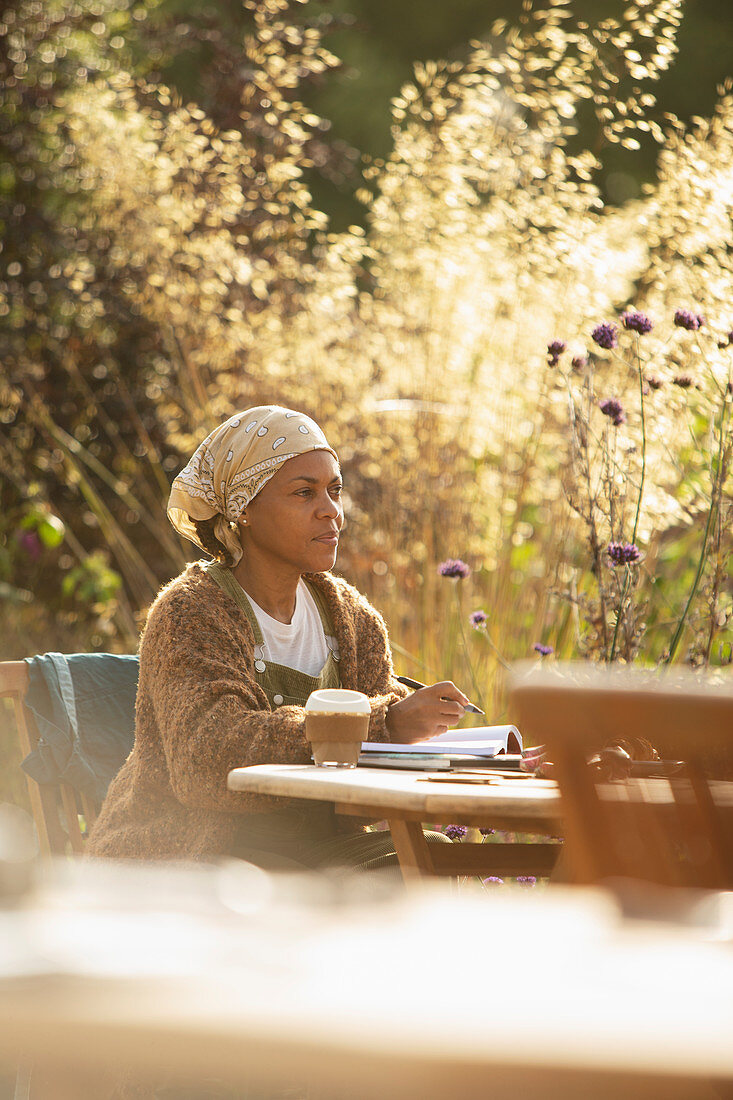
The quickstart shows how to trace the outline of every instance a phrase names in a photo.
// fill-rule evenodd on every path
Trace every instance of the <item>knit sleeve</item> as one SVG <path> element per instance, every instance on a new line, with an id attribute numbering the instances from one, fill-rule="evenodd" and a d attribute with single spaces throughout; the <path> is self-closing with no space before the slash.
<path id="1" fill-rule="evenodd" d="M 199 591 L 154 604 L 142 639 L 138 718 L 138 727 L 155 726 L 162 744 L 174 796 L 186 807 L 242 812 L 241 794 L 227 791 L 227 774 L 232 768 L 261 763 L 305 763 L 311 759 L 304 732 L 304 708 L 297 707 L 270 709 L 266 695 L 248 672 L 252 662 L 251 630 L 227 605 L 226 597 L 206 599 L 206 593 Z"/>
<path id="2" fill-rule="evenodd" d="M 368 739 L 375 742 L 390 742 L 390 736 L 386 726 L 386 716 L 389 706 L 410 694 L 408 688 L 396 681 L 386 625 L 378 611 L 363 597 L 359 597 L 356 616 L 357 662 L 359 681 L 359 689 L 370 697 L 371 715 Z"/>

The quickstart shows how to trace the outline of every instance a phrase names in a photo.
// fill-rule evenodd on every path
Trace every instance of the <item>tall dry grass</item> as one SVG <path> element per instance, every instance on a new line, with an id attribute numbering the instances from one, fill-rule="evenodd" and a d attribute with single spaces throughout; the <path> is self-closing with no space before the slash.
<path id="1" fill-rule="evenodd" d="M 733 99 L 724 88 L 715 117 L 686 129 L 656 115 L 652 84 L 673 60 L 681 3 L 665 0 L 627 3 L 622 19 L 587 28 L 563 0 L 524 15 L 518 27 L 500 26 L 461 63 L 422 64 L 394 103 L 393 151 L 387 160 L 368 166 L 363 193 L 369 227 L 332 235 L 303 185 L 298 159 L 316 119 L 286 94 L 296 66 L 278 36 L 289 19 L 285 1 L 261 0 L 246 57 L 284 138 L 280 150 L 262 161 L 237 131 L 219 133 L 195 105 L 176 105 L 164 87 L 143 87 L 122 69 L 67 87 L 54 105 L 83 184 L 86 232 L 108 242 L 106 261 L 127 304 L 161 336 L 156 368 L 148 378 L 168 443 L 183 455 L 231 409 L 267 400 L 300 407 L 318 419 L 339 450 L 345 473 L 348 519 L 339 568 L 385 611 L 401 670 L 424 679 L 451 676 L 479 693 L 490 715 L 502 716 L 505 666 L 543 642 L 563 656 L 654 661 L 673 658 L 724 664 L 730 657 L 730 424 L 733 161 Z M 79 439 L 66 438 L 30 373 L 27 386 L 12 390 L 21 409 L 62 456 L 59 473 L 83 496 L 109 547 L 111 564 L 123 580 L 111 621 L 118 643 L 133 645 L 140 610 L 151 599 L 161 570 L 142 559 L 122 515 L 136 513 L 159 544 L 167 572 L 173 573 L 187 554 L 166 526 L 163 506 L 170 473 L 142 425 L 126 472 L 110 474 Z M 604 208 L 595 181 L 606 144 L 641 140 L 660 143 L 659 181 L 641 198 L 618 208 Z M 656 327 L 641 340 L 625 332 L 620 348 L 606 353 L 590 333 L 631 306 L 651 316 Z M 64 274 L 91 316 L 100 308 L 89 263 L 77 253 Z M 643 561 L 614 571 L 605 549 L 614 540 L 638 543 Z M 438 575 L 440 561 L 459 556 L 472 566 L 471 578 L 455 583 Z M 578 148 L 578 116 L 591 111 L 598 126 L 593 150 Z M 682 306 L 706 317 L 704 329 L 693 334 L 673 324 L 673 313 Z M 609 395 L 623 403 L 627 420 L 615 428 L 597 407 Z M 332 63 L 312 36 L 301 51 L 312 66 Z M 258 187 L 267 192 L 266 220 L 253 217 Z M 482 629 L 472 629 L 467 616 L 479 608 L 488 616 Z M 555 361 L 546 348 L 557 339 L 567 347 Z M 112 449 L 119 444 L 113 423 L 103 425 Z M 687 389 L 673 383 L 684 373 L 694 380 Z M 645 396 L 650 376 L 663 387 Z M 124 368 L 109 366 L 123 388 Z"/>

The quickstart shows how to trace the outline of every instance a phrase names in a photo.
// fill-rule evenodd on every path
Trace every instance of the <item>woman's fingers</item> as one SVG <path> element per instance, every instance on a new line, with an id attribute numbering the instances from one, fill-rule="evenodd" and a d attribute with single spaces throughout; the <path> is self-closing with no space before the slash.
<path id="1" fill-rule="evenodd" d="M 388 728 L 393 740 L 418 740 L 430 738 L 445 732 L 458 723 L 463 716 L 465 706 L 469 703 L 469 699 L 456 686 L 452 681 L 444 681 L 416 690 L 413 694 L 391 706 L 388 713 Z"/>
<path id="2" fill-rule="evenodd" d="M 419 691 L 415 695 L 422 695 L 424 704 L 434 722 L 436 722 L 436 732 L 438 732 L 437 725 L 446 724 L 446 728 L 456 724 L 462 718 L 465 706 L 470 700 L 450 681 L 442 681 Z"/>
<path id="3" fill-rule="evenodd" d="M 464 710 L 462 706 L 458 704 L 451 704 L 441 700 L 440 705 L 439 714 L 443 717 L 449 719 L 451 723 L 459 721 L 463 716 Z"/>
<path id="4" fill-rule="evenodd" d="M 443 681 L 432 685 L 430 690 L 435 690 L 441 699 L 454 701 L 460 704 L 463 709 L 468 705 L 470 701 L 468 697 L 451 681 Z"/>

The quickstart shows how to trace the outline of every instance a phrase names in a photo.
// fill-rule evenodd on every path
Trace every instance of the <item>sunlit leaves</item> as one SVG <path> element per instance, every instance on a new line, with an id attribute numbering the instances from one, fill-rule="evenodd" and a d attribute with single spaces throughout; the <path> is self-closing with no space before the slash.
<path id="1" fill-rule="evenodd" d="M 160 555 L 160 574 L 174 572 L 184 551 L 171 543 L 162 507 L 171 474 L 186 451 L 234 407 L 275 400 L 302 408 L 320 420 L 340 449 L 351 513 L 340 564 L 350 574 L 395 595 L 395 630 L 409 623 L 417 595 L 431 589 L 430 562 L 465 554 L 502 574 L 507 584 L 567 583 L 584 560 L 562 495 L 568 439 L 568 393 L 548 371 L 544 349 L 555 337 L 568 343 L 568 360 L 587 361 L 589 327 L 631 301 L 658 317 L 685 302 L 724 323 L 731 290 L 732 104 L 725 96 L 716 117 L 685 130 L 672 118 L 658 120 L 650 87 L 672 60 L 680 6 L 670 0 L 627 4 L 622 18 L 590 27 L 573 20 L 568 2 L 524 14 L 517 28 L 496 25 L 490 41 L 473 43 L 468 62 L 422 62 L 393 103 L 393 153 L 366 168 L 368 227 L 331 235 L 303 180 L 303 169 L 323 161 L 327 123 L 302 104 L 301 84 L 337 64 L 297 6 L 284 0 L 250 0 L 245 33 L 228 42 L 221 26 L 203 26 L 199 11 L 117 0 L 20 5 L 3 18 L 9 56 L 1 126 L 10 154 L 0 176 L 8 223 L 0 291 L 10 377 L 1 384 L 0 418 L 12 426 L 11 446 L 0 457 L 24 494 L 23 465 L 35 464 L 77 547 L 71 601 L 88 582 L 120 609 L 123 592 L 141 607 L 155 590 L 135 559 L 137 535 Z M 649 478 L 642 536 L 647 542 L 695 516 L 705 484 L 704 471 L 683 475 L 687 459 L 676 442 L 691 402 L 706 425 L 730 367 L 728 346 L 700 349 L 677 333 L 667 345 L 649 338 L 649 369 L 663 384 L 649 413 Z M 595 180 L 608 140 L 631 146 L 649 136 L 663 140 L 659 187 L 620 209 L 604 211 Z M 183 49 L 215 42 L 221 70 L 202 70 L 200 98 L 164 85 L 158 70 Z M 630 485 L 638 474 L 638 419 L 633 411 L 617 441 Z M 591 375 L 625 399 L 634 377 L 598 354 Z M 106 544 L 124 588 L 104 579 L 104 559 L 82 569 L 85 551 Z M 593 110 L 600 130 L 592 151 L 578 148 L 578 114 Z M 666 383 L 685 373 L 701 384 L 685 391 Z M 584 377 L 569 379 L 579 395 Z"/>

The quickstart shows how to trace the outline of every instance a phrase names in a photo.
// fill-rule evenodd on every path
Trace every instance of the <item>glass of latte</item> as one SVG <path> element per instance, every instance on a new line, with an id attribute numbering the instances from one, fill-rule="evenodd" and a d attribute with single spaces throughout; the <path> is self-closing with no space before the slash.
<path id="1" fill-rule="evenodd" d="M 311 744 L 314 761 L 317 766 L 353 767 L 357 765 L 362 743 L 367 739 L 371 712 L 368 697 L 361 692 L 344 689 L 321 689 L 311 693 L 306 703 L 306 736 Z"/>

